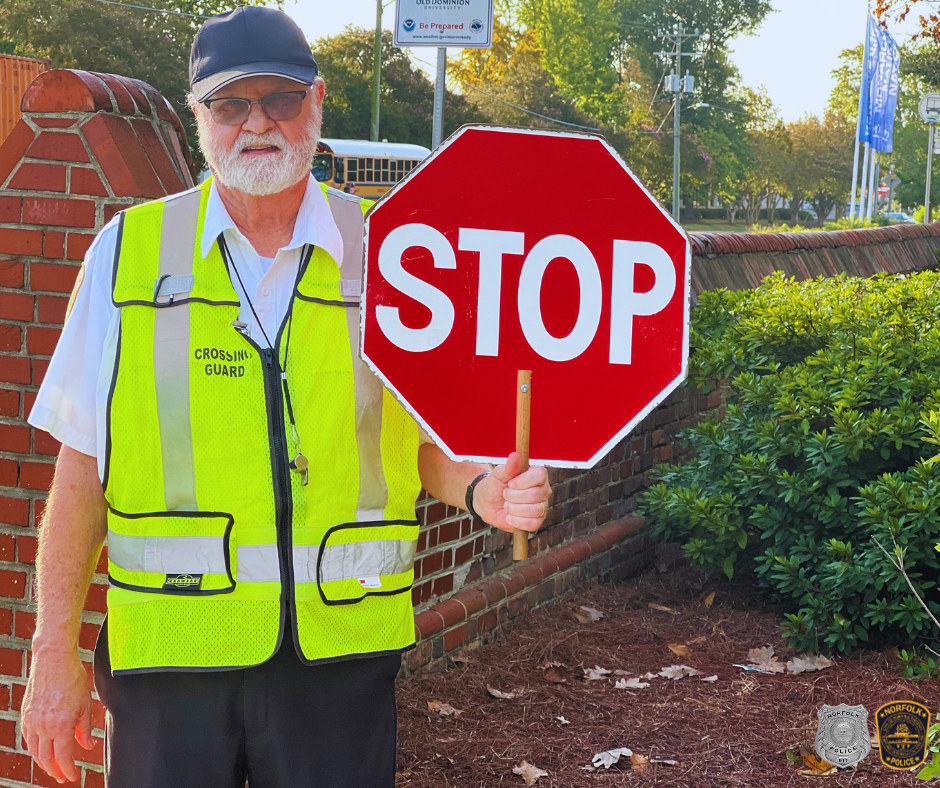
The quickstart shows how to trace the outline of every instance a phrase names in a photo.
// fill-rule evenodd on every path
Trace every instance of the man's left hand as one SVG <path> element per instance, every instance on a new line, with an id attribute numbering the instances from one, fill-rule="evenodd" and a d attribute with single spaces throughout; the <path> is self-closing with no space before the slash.
<path id="1" fill-rule="evenodd" d="M 540 466 L 532 466 L 522 473 L 522 461 L 519 453 L 513 452 L 504 465 L 498 466 L 475 487 L 473 500 L 474 508 L 484 521 L 500 530 L 509 531 L 516 529 L 533 532 L 539 529 L 544 522 L 552 496 L 546 469 Z"/>

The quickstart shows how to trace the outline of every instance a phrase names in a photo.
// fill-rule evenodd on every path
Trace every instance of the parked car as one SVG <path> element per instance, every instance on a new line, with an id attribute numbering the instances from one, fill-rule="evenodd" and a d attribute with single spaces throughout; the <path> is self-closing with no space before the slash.
<path id="1" fill-rule="evenodd" d="M 896 223 L 911 224 L 917 224 L 916 220 L 910 215 L 904 212 L 885 212 L 882 216 Z"/>

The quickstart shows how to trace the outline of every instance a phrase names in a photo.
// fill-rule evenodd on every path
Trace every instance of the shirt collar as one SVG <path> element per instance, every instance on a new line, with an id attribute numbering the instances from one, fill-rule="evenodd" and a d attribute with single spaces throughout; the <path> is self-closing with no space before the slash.
<path id="1" fill-rule="evenodd" d="M 324 194 L 314 177 L 308 176 L 306 190 L 294 226 L 293 237 L 285 249 L 295 249 L 307 244 L 318 246 L 326 251 L 340 268 L 343 259 L 344 249 L 342 237 L 333 219 L 331 210 Z M 214 242 L 223 231 L 230 231 L 243 237 L 228 212 L 218 192 L 214 177 L 210 185 L 200 251 L 205 259 L 208 255 Z"/>

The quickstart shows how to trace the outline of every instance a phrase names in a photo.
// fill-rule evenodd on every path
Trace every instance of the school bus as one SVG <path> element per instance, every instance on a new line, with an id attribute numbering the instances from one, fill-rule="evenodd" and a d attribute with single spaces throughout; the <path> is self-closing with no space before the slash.
<path id="1" fill-rule="evenodd" d="M 332 139 L 320 139 L 312 167 L 312 172 L 316 180 L 345 191 L 353 191 L 358 196 L 373 199 L 383 195 L 432 152 L 428 148 L 412 144 Z"/>

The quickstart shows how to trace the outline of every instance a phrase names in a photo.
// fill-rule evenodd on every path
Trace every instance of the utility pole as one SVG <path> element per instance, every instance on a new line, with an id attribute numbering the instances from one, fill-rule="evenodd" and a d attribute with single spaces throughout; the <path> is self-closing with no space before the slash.
<path id="1" fill-rule="evenodd" d="M 925 209 L 924 224 L 929 224 L 931 221 L 931 191 L 932 169 L 932 162 L 935 150 L 935 131 L 937 123 L 940 118 L 935 112 L 928 115 L 929 132 L 928 155 L 926 178 Z"/>
<path id="2" fill-rule="evenodd" d="M 432 150 L 437 148 L 441 144 L 442 138 L 443 110 L 446 69 L 446 47 L 438 47 L 437 52 L 437 65 L 433 106 L 432 129 Z"/>
<path id="3" fill-rule="evenodd" d="M 891 159 L 888 181 L 888 186 L 889 190 L 888 195 L 888 204 L 887 211 L 893 211 L 894 195 L 896 177 L 895 172 L 896 158 Z"/>
<path id="4" fill-rule="evenodd" d="M 674 71 L 665 78 L 665 91 L 674 93 L 674 156 L 673 179 L 673 201 L 672 212 L 674 220 L 679 221 L 680 216 L 680 128 L 681 96 L 685 93 L 691 93 L 694 88 L 694 77 L 686 73 L 685 77 L 680 76 L 683 54 L 690 58 L 700 57 L 700 54 L 691 52 L 683 53 L 682 48 L 685 41 L 698 37 L 699 33 L 697 28 L 694 33 L 686 32 L 684 24 L 679 22 L 675 31 L 671 33 L 659 31 L 660 38 L 666 43 L 673 45 L 674 49 L 668 52 L 656 52 L 657 55 L 667 60 L 675 58 Z"/>
<path id="5" fill-rule="evenodd" d="M 376 0 L 376 22 L 374 40 L 373 86 L 371 126 L 371 141 L 379 141 L 380 111 L 381 60 L 382 10 L 383 12 L 382 0 Z"/>

